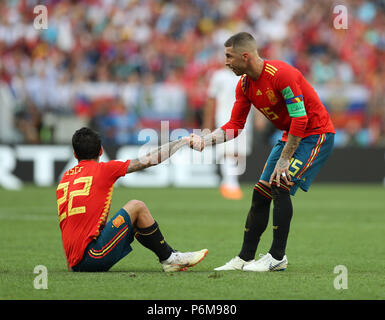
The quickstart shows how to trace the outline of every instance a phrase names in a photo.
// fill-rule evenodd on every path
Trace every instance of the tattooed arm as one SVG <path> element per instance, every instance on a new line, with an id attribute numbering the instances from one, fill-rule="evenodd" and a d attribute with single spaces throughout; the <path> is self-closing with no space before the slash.
<path id="1" fill-rule="evenodd" d="M 195 134 L 191 134 L 190 137 L 190 148 L 195 149 L 193 150 L 201 151 L 207 146 L 209 146 L 222 143 L 227 141 L 226 136 L 226 134 L 224 130 L 220 128 L 215 129 L 212 133 L 206 133 L 205 135 L 205 130 L 202 131 L 203 135 L 201 136 Z"/>
<path id="2" fill-rule="evenodd" d="M 164 161 L 169 158 L 179 149 L 183 146 L 188 144 L 191 138 L 187 137 L 184 137 L 182 138 L 165 144 L 151 151 L 144 156 L 138 158 L 130 161 L 129 165 L 127 169 L 127 173 L 129 173 L 144 169 L 158 164 Z"/>
<path id="3" fill-rule="evenodd" d="M 290 185 L 291 177 L 288 170 L 290 165 L 290 161 L 295 151 L 301 142 L 302 138 L 289 134 L 288 139 L 281 153 L 281 155 L 271 176 L 269 183 L 271 184 L 275 178 L 278 188 L 280 185 L 280 177 L 282 177 L 286 184 Z"/>

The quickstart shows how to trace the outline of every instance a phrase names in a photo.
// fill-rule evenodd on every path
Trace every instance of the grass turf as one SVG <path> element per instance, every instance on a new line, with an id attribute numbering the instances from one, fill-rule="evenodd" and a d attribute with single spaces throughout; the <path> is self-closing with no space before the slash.
<path id="1" fill-rule="evenodd" d="M 251 186 L 243 186 L 245 197 L 240 201 L 223 200 L 216 189 L 191 189 L 175 188 L 139 189 L 115 188 L 110 217 L 129 199 L 139 199 L 145 202 L 159 224 L 166 239 L 176 250 L 187 251 L 208 248 L 210 252 L 202 262 L 188 271 L 176 273 L 163 273 L 155 255 L 134 240 L 132 252 L 106 273 L 70 273 L 66 269 L 56 211 L 55 188 L 26 187 L 19 192 L 0 189 L 0 299 L 167 299 L 177 300 L 194 299 L 254 300 L 263 299 L 385 299 L 385 251 L 384 240 L 385 222 L 384 187 L 380 185 L 333 185 L 315 184 L 308 193 L 299 191 L 293 199 L 294 211 L 287 251 L 289 266 L 285 272 L 258 273 L 234 272 L 214 272 L 213 268 L 223 264 L 240 252 L 244 225 L 253 190 Z M 48 270 L 48 290 L 34 290 L 33 281 L 36 276 L 33 272 L 35 265 L 45 265 Z M 348 289 L 336 290 L 333 285 L 336 275 L 333 268 L 338 265 L 345 265 L 348 271 Z M 256 253 L 266 253 L 270 247 L 272 237 L 271 220 Z"/>

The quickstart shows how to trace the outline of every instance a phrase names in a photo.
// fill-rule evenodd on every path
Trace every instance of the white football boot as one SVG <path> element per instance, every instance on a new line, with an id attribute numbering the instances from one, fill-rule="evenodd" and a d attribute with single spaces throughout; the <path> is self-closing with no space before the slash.
<path id="1" fill-rule="evenodd" d="M 265 254 L 267 255 L 260 254 L 260 259 L 243 267 L 243 271 L 265 272 L 270 271 L 282 271 L 286 269 L 288 264 L 288 261 L 286 255 L 284 256 L 282 260 L 278 260 L 274 259 L 270 253 Z"/>
<path id="2" fill-rule="evenodd" d="M 168 272 L 184 271 L 188 269 L 186 268 L 192 267 L 204 259 L 204 258 L 208 253 L 208 249 L 201 249 L 203 250 L 192 252 L 173 252 L 168 259 L 161 262 L 163 271 Z"/>
<path id="3" fill-rule="evenodd" d="M 254 260 L 248 261 L 246 261 L 242 259 L 238 256 L 236 256 L 236 257 L 232 259 L 224 265 L 216 268 L 213 270 L 218 271 L 225 271 L 238 270 L 242 270 L 243 267 L 253 262 L 254 262 Z"/>

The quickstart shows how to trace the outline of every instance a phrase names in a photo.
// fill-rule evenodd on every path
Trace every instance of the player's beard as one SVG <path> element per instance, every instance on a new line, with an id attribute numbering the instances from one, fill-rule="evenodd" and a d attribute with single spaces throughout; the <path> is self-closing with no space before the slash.
<path id="1" fill-rule="evenodd" d="M 239 76 L 243 74 L 244 74 L 244 72 L 237 68 L 231 67 L 230 68 L 234 73 L 235 75 Z"/>

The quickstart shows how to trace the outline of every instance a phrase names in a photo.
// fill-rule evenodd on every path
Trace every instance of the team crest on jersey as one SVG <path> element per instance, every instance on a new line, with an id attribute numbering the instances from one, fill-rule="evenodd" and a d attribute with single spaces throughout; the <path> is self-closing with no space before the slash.
<path id="1" fill-rule="evenodd" d="M 124 218 L 120 215 L 118 215 L 112 222 L 113 225 L 117 228 L 118 228 L 125 222 Z"/>
<path id="2" fill-rule="evenodd" d="M 274 91 L 272 89 L 268 89 L 266 92 L 266 94 L 270 102 L 274 105 L 278 102 L 278 98 L 275 95 Z"/>

